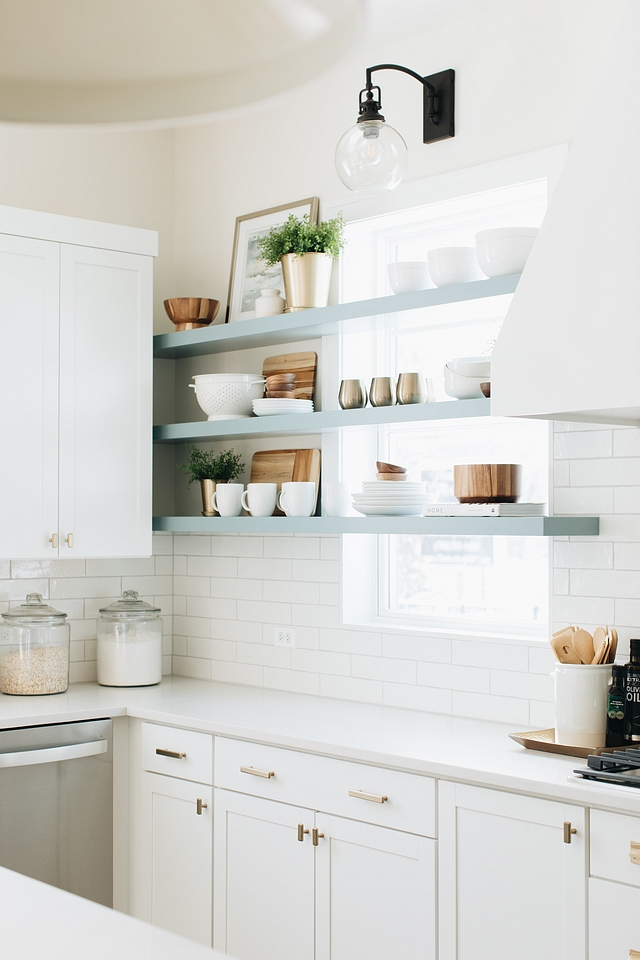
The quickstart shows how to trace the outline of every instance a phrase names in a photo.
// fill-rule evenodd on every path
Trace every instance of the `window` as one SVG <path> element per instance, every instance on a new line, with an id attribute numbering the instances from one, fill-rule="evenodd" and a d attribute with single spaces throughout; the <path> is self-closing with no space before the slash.
<path id="1" fill-rule="evenodd" d="M 473 536 L 393 536 L 357 538 L 358 545 L 345 542 L 344 621 L 480 634 L 534 636 L 545 633 L 548 619 L 549 563 L 547 539 Z M 549 502 L 549 427 L 547 422 L 485 418 L 386 426 L 377 430 L 345 431 L 339 456 L 343 476 L 355 491 L 363 479 L 372 479 L 376 458 L 408 466 L 412 477 L 424 481 L 432 499 L 453 501 L 453 463 L 514 462 L 522 463 L 522 501 Z M 540 176 L 348 222 L 341 274 L 342 301 L 390 294 L 386 265 L 395 260 L 426 260 L 429 249 L 441 246 L 471 246 L 478 230 L 511 225 L 539 226 L 547 205 L 547 178 Z M 489 354 L 511 299 L 507 296 L 398 314 L 394 329 L 384 326 L 370 334 L 348 334 L 341 339 L 341 376 L 367 378 L 418 370 L 432 379 L 437 400 L 445 400 L 442 369 L 450 357 Z M 376 541 L 363 560 L 363 540 Z"/>

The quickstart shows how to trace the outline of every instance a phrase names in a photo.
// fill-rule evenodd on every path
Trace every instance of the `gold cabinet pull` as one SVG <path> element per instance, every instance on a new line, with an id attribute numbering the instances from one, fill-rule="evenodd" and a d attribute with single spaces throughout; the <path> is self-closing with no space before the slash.
<path id="1" fill-rule="evenodd" d="M 207 802 L 205 804 L 201 798 L 197 798 L 196 803 L 196 811 L 197 815 L 202 815 L 202 810 L 208 808 Z"/>
<path id="2" fill-rule="evenodd" d="M 360 790 L 349 790 L 348 793 L 349 797 L 365 800 L 382 804 L 390 799 L 385 795 L 376 795 L 364 792 Z"/>
<path id="3" fill-rule="evenodd" d="M 318 831 L 318 828 L 314 827 L 312 830 L 312 843 L 314 846 L 318 846 L 318 838 L 324 838 L 324 833 Z"/>
<path id="4" fill-rule="evenodd" d="M 264 771 L 256 769 L 250 766 L 240 766 L 240 772 L 242 773 L 251 775 L 263 778 L 270 778 L 275 776 L 275 771 Z"/>
<path id="5" fill-rule="evenodd" d="M 632 863 L 640 865 L 640 842 L 630 841 L 629 858 Z M 639 959 L 640 958 L 640 954 L 638 954 Z"/>
<path id="6" fill-rule="evenodd" d="M 73 548 L 74 544 L 74 542 L 73 533 L 69 533 L 65 538 L 65 544 L 66 542 L 69 548 Z"/>
<path id="7" fill-rule="evenodd" d="M 309 829 L 304 827 L 304 823 L 298 823 L 297 828 L 297 841 L 303 842 L 305 834 L 309 834 Z"/>
<path id="8" fill-rule="evenodd" d="M 630 949 L 629 954 L 629 960 L 640 960 L 640 951 L 635 951 L 637 950 Z"/>
<path id="9" fill-rule="evenodd" d="M 178 752 L 160 748 L 156 748 L 156 754 L 160 756 L 177 759 L 182 759 L 187 757 L 186 753 L 182 752 Z"/>
<path id="10" fill-rule="evenodd" d="M 571 836 L 577 833 L 577 829 L 573 827 L 569 821 L 565 821 L 563 825 L 563 839 L 564 843 L 571 844 Z"/>
<path id="11" fill-rule="evenodd" d="M 49 543 L 51 544 L 52 548 L 56 549 L 58 546 L 58 535 L 57 533 L 53 533 L 51 537 L 49 539 Z"/>

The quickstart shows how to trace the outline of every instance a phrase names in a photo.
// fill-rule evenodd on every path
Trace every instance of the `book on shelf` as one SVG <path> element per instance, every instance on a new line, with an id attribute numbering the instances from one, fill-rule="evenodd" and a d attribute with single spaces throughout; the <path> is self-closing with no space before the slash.
<path id="1" fill-rule="evenodd" d="M 546 503 L 475 503 L 471 504 L 451 503 L 430 503 L 423 506 L 423 516 L 429 517 L 433 516 L 454 517 L 509 517 L 546 516 Z"/>

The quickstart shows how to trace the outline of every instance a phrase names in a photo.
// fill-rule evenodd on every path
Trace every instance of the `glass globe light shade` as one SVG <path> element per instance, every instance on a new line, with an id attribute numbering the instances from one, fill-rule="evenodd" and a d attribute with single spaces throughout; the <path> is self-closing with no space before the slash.
<path id="1" fill-rule="evenodd" d="M 406 143 L 400 134 L 385 122 L 377 119 L 373 119 L 357 123 L 344 134 L 337 146 L 335 156 L 335 163 L 338 176 L 349 189 L 355 192 L 393 190 L 402 180 L 408 164 L 408 153 Z"/>

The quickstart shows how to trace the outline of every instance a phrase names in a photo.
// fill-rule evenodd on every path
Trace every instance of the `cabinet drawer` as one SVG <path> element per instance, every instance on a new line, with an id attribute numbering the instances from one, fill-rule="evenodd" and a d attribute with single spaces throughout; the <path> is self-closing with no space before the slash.
<path id="1" fill-rule="evenodd" d="M 213 784 L 213 744 L 211 735 L 155 724 L 143 722 L 141 732 L 142 762 L 144 770 L 163 774 L 182 779 L 208 784 Z"/>
<path id="2" fill-rule="evenodd" d="M 595 810 L 591 810 L 590 875 L 605 878 L 640 887 L 640 818 Z"/>
<path id="3" fill-rule="evenodd" d="M 589 881 L 589 960 L 636 960 L 640 955 L 640 890 L 608 881 L 593 879 Z"/>
<path id="4" fill-rule="evenodd" d="M 378 824 L 429 837 L 435 836 L 435 784 L 431 778 L 348 761 L 337 760 L 254 743 L 216 737 L 215 786 L 284 802 L 362 821 Z"/>

